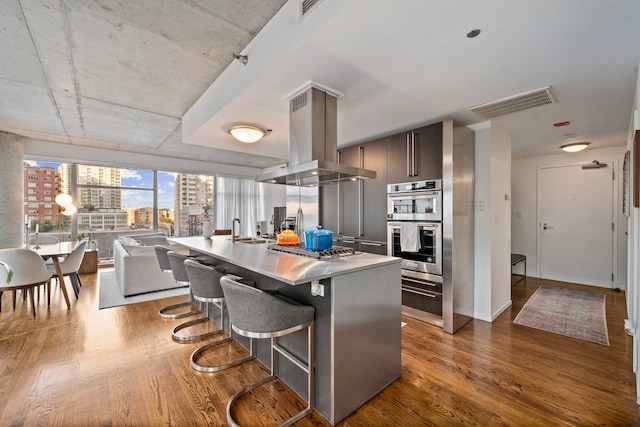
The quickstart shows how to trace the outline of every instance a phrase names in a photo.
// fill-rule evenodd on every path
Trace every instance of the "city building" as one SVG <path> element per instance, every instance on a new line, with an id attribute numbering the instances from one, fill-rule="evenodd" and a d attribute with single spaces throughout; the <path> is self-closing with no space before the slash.
<path id="1" fill-rule="evenodd" d="M 212 176 L 183 174 L 177 174 L 175 181 L 174 206 L 175 221 L 174 230 L 176 236 L 185 236 L 196 235 L 200 233 L 202 220 L 204 213 L 203 206 L 210 205 L 213 198 L 214 179 Z"/>
<path id="2" fill-rule="evenodd" d="M 33 166 L 26 163 L 24 165 L 24 202 L 25 222 L 31 223 L 36 222 L 42 224 L 55 224 L 58 219 L 58 210 L 55 201 L 55 197 L 58 193 L 61 185 L 61 178 L 58 172 L 54 168 L 50 167 Z"/>

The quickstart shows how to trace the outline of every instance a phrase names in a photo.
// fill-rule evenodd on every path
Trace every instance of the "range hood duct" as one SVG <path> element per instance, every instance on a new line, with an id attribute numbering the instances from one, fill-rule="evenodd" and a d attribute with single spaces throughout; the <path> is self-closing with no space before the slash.
<path id="1" fill-rule="evenodd" d="M 289 101 L 290 121 L 289 162 L 287 166 L 274 171 L 258 175 L 255 180 L 260 182 L 299 186 L 307 186 L 312 187 L 342 181 L 365 179 L 374 179 L 377 172 L 360 168 L 337 163 L 337 98 L 332 95 L 314 87 L 310 87 Z"/>

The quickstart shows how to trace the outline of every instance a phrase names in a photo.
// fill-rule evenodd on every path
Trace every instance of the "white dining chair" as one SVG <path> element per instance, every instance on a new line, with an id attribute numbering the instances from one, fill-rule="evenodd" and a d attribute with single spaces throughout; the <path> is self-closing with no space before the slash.
<path id="1" fill-rule="evenodd" d="M 52 275 L 48 272 L 44 262 L 40 256 L 35 252 L 31 250 L 22 248 L 0 249 L 0 261 L 12 270 L 13 275 L 7 284 L 9 270 L 5 268 L 0 268 L 0 295 L 5 291 L 13 291 L 13 305 L 15 310 L 16 304 L 16 290 L 28 291 L 32 307 L 33 316 L 36 317 L 36 309 L 34 297 L 34 288 L 39 285 L 48 283 Z"/>
<path id="2" fill-rule="evenodd" d="M 69 276 L 76 299 L 78 298 L 79 291 L 81 284 L 78 272 L 84 256 L 88 240 L 84 239 L 84 240 L 79 241 L 72 251 L 64 260 L 60 262 L 60 265 L 63 276 Z M 47 265 L 46 267 L 53 277 L 57 278 L 57 273 L 54 265 Z M 58 278 L 63 287 L 63 278 Z"/>

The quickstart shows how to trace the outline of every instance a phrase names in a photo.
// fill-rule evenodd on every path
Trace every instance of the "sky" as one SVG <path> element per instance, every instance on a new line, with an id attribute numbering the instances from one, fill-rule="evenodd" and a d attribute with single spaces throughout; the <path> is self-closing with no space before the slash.
<path id="1" fill-rule="evenodd" d="M 158 172 L 158 207 L 173 209 L 174 205 L 174 183 L 177 173 L 163 172 Z M 121 185 L 124 187 L 135 187 L 152 189 L 153 185 L 153 175 L 152 171 L 146 170 L 121 169 Z M 154 194 L 150 191 L 143 191 L 127 189 L 122 191 L 122 206 L 130 208 L 152 207 L 153 202 L 152 198 Z M 61 163 L 55 162 L 33 161 L 26 162 L 35 166 L 47 166 L 57 169 Z"/>

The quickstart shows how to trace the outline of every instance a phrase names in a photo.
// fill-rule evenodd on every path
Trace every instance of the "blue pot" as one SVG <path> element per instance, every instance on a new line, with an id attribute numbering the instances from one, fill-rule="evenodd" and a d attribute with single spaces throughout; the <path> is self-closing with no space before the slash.
<path id="1" fill-rule="evenodd" d="M 322 229 L 322 226 L 317 226 L 317 230 L 305 231 L 305 248 L 309 250 L 320 251 L 332 248 L 333 243 L 333 237 L 334 233 L 331 231 Z"/>

